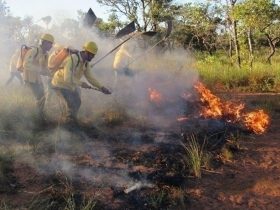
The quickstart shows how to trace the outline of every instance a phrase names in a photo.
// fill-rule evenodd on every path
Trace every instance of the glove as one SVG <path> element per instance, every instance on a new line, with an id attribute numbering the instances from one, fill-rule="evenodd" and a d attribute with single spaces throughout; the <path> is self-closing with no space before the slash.
<path id="1" fill-rule="evenodd" d="M 111 94 L 111 91 L 105 87 L 101 87 L 100 89 L 102 93 L 107 94 Z"/>
<path id="2" fill-rule="evenodd" d="M 92 87 L 85 82 L 82 82 L 81 87 L 83 88 L 90 89 Z"/>

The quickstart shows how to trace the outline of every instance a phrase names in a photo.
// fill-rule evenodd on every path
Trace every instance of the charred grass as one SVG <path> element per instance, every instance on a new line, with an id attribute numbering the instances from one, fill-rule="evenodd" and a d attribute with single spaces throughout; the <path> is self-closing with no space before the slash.
<path id="1" fill-rule="evenodd" d="M 20 103 L 11 102 L 10 106 L 2 106 L 0 112 L 3 117 L 1 123 L 1 141 L 3 149 L 12 152 L 0 154 L 0 179 L 1 209 L 15 209 L 21 207 L 29 209 L 138 209 L 186 209 L 190 204 L 190 196 L 187 192 L 188 188 L 195 186 L 199 182 L 197 178 L 207 176 L 207 174 L 212 173 L 228 161 L 234 159 L 242 150 L 240 143 L 247 134 L 228 129 L 217 132 L 207 133 L 203 130 L 195 129 L 195 133 L 178 129 L 166 130 L 146 123 L 141 119 L 133 118 L 119 106 L 113 107 L 97 115 L 96 121 L 87 121 L 76 127 L 67 127 L 53 123 L 43 128 L 34 124 L 32 120 L 34 116 L 32 109 L 33 105 L 28 100 L 23 107 Z M 25 107 L 31 114 L 26 114 Z M 15 100 L 10 99 L 7 95 L 7 100 Z"/>

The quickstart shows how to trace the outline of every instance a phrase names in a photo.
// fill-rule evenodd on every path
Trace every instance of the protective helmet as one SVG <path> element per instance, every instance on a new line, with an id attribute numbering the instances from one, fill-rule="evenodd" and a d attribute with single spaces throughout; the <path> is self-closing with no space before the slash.
<path id="1" fill-rule="evenodd" d="M 50 34 L 44 34 L 41 36 L 41 40 L 48 41 L 52 43 L 54 43 L 54 37 Z"/>
<path id="2" fill-rule="evenodd" d="M 95 42 L 89 41 L 91 42 L 86 42 L 83 47 L 83 49 L 93 54 L 97 54 L 98 48 Z"/>

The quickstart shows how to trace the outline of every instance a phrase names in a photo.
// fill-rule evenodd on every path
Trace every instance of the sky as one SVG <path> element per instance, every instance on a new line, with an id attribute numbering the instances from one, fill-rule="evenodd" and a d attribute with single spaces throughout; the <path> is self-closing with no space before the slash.
<path id="1" fill-rule="evenodd" d="M 14 16 L 24 17 L 27 16 L 33 16 L 35 20 L 39 21 L 41 17 L 50 16 L 60 18 L 70 17 L 75 19 L 77 16 L 77 10 L 81 10 L 87 12 L 89 8 L 92 8 L 95 14 L 99 17 L 106 19 L 107 8 L 99 6 L 96 0 L 5 0 L 5 1 L 10 9 L 10 13 Z"/>
<path id="2" fill-rule="evenodd" d="M 41 17 L 50 16 L 60 19 L 72 17 L 70 18 L 77 18 L 77 10 L 81 10 L 87 12 L 89 8 L 92 8 L 97 17 L 99 17 L 105 20 L 108 18 L 108 8 L 103 6 L 99 5 L 96 0 L 5 0 L 5 1 L 10 9 L 11 14 L 14 16 L 24 17 L 27 16 L 33 16 L 35 20 L 40 21 Z M 175 0 L 175 2 L 186 3 L 192 0 Z"/>

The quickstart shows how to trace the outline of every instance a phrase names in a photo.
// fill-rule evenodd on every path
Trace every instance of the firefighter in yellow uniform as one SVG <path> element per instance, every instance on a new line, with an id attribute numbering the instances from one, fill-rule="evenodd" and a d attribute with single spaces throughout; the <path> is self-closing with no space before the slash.
<path id="1" fill-rule="evenodd" d="M 23 78 L 25 83 L 28 88 L 30 88 L 33 94 L 36 99 L 36 102 L 40 119 L 44 119 L 43 109 L 44 109 L 45 100 L 44 93 L 44 89 L 41 77 L 41 75 L 47 75 L 48 73 L 47 65 L 48 59 L 48 51 L 52 48 L 54 41 L 54 37 L 50 34 L 43 34 L 40 39 L 40 44 L 38 47 L 34 47 L 27 51 L 23 61 Z"/>
<path id="2" fill-rule="evenodd" d="M 45 92 L 46 92 L 45 96 L 46 102 L 44 103 L 50 103 L 51 98 L 54 93 L 54 90 L 52 88 L 52 83 L 51 85 L 52 78 L 54 75 L 55 71 L 52 70 L 52 65 L 53 61 L 57 55 L 64 47 L 61 45 L 56 43 L 53 47 L 52 51 L 49 54 L 48 61 L 49 77 L 47 81 L 47 87 Z"/>
<path id="3" fill-rule="evenodd" d="M 9 71 L 10 69 L 10 76 L 6 83 L 6 86 L 10 84 L 13 80 L 15 76 L 18 80 L 19 80 L 21 85 L 23 85 L 23 79 L 20 71 L 17 70 L 16 65 L 17 67 L 17 62 L 20 55 L 20 51 L 18 50 L 16 50 L 14 54 L 12 56 L 10 62 Z"/>
<path id="4" fill-rule="evenodd" d="M 93 77 L 89 63 L 93 59 L 97 52 L 98 48 L 95 42 L 86 42 L 83 47 L 84 50 L 78 52 L 74 54 L 69 54 L 63 62 L 60 69 L 56 71 L 53 77 L 52 81 L 52 85 L 56 91 L 58 95 L 64 99 L 66 103 L 67 107 L 67 115 L 65 118 L 65 123 L 77 123 L 77 116 L 81 103 L 81 99 L 79 91 L 79 87 L 86 88 L 91 88 L 91 85 L 95 87 L 105 94 L 112 94 L 109 90 L 103 86 Z M 83 75 L 90 84 L 90 85 L 88 83 L 80 81 Z"/>
<path id="5" fill-rule="evenodd" d="M 132 76 L 134 75 L 132 70 L 129 67 L 129 63 L 132 58 L 130 50 L 131 46 L 130 48 L 127 44 L 123 44 L 120 48 L 116 53 L 114 58 L 113 67 L 114 72 L 115 70 L 115 75 L 121 74 L 120 75 Z"/>

